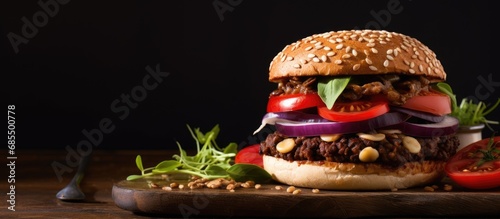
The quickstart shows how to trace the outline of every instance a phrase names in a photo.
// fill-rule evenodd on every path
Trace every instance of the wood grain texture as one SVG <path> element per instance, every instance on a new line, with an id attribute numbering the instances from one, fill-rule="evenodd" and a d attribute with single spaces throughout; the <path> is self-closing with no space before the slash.
<path id="1" fill-rule="evenodd" d="M 441 188 L 431 192 L 426 191 L 422 187 L 397 191 L 329 191 L 323 190 L 318 193 L 313 193 L 311 189 L 301 188 L 302 193 L 294 195 L 285 191 L 287 186 L 281 185 L 285 190 L 275 190 L 276 184 L 265 184 L 260 189 L 250 188 L 239 188 L 232 192 L 225 189 L 174 189 L 170 191 L 166 191 L 159 188 L 150 188 L 145 180 L 123 181 L 114 184 L 112 192 L 113 200 L 121 208 L 134 212 L 143 212 L 161 214 L 179 214 L 185 216 L 205 215 L 227 217 L 330 217 L 341 218 L 364 217 L 427 217 L 500 216 L 500 190 L 478 191 L 467 191 L 457 187 L 452 191 L 445 191 Z M 168 185 L 169 181 L 153 180 L 157 185 Z"/>

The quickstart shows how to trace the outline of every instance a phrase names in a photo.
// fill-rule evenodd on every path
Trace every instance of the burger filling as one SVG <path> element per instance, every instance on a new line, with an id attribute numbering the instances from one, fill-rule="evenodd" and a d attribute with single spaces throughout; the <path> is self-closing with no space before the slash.
<path id="1" fill-rule="evenodd" d="M 360 160 L 360 154 L 363 149 L 370 147 L 378 151 L 378 156 L 374 162 L 385 166 L 398 167 L 408 162 L 437 161 L 447 161 L 450 157 L 454 155 L 459 144 L 457 137 L 453 135 L 447 135 L 438 137 L 426 138 L 416 138 L 420 147 L 418 152 L 410 150 L 405 146 L 403 141 L 404 135 L 400 134 L 386 134 L 384 139 L 380 141 L 374 141 L 361 138 L 354 134 L 344 134 L 337 140 L 333 142 L 328 142 L 324 141 L 319 137 L 294 137 L 294 148 L 288 152 L 284 153 L 279 152 L 276 147 L 281 141 L 290 138 L 277 132 L 268 135 L 265 141 L 261 142 L 260 150 L 262 154 L 284 159 L 290 161 L 324 161 L 339 162 L 362 163 L 365 161 Z"/>
<path id="2" fill-rule="evenodd" d="M 395 105 L 403 105 L 406 101 L 408 99 L 416 95 L 422 91 L 428 91 L 431 81 L 422 76 L 419 76 L 387 74 L 388 75 L 366 76 L 353 76 L 351 82 L 342 93 L 340 98 L 346 101 L 352 101 L 361 99 L 364 95 L 373 95 L 380 94 L 386 96 L 390 104 Z M 316 92 L 316 87 L 317 83 L 315 77 L 309 77 L 305 78 L 297 77 L 289 77 L 278 83 L 278 88 L 271 93 L 270 96 L 275 96 L 287 94 L 304 94 Z"/>

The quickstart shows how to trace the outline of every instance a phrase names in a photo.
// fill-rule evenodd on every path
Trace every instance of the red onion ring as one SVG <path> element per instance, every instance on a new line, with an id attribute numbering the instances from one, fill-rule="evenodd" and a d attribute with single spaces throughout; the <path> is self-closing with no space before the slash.
<path id="1" fill-rule="evenodd" d="M 344 134 L 349 133 L 364 132 L 380 128 L 394 125 L 402 123 L 411 116 L 405 114 L 397 112 L 390 112 L 374 118 L 367 120 L 352 122 L 315 122 L 301 123 L 295 122 L 275 121 L 276 130 L 283 134 L 291 137 L 302 136 L 316 136 L 324 134 Z"/>

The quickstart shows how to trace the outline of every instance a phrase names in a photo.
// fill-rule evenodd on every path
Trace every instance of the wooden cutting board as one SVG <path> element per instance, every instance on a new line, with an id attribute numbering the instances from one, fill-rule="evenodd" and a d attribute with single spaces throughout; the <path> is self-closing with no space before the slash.
<path id="1" fill-rule="evenodd" d="M 263 184 L 261 188 L 237 188 L 234 192 L 224 189 L 182 189 L 175 188 L 170 191 L 162 190 L 161 186 L 167 186 L 172 182 L 160 179 L 147 179 L 160 187 L 151 189 L 147 180 L 140 179 L 133 181 L 122 181 L 115 184 L 112 190 L 112 198 L 118 207 L 136 213 L 170 216 L 195 217 L 201 216 L 228 217 L 332 217 L 338 218 L 388 216 L 406 217 L 427 216 L 439 217 L 468 216 L 500 216 L 500 188 L 489 190 L 468 190 L 455 185 L 446 179 L 442 183 L 438 184 L 439 188 L 432 192 L 426 190 L 422 187 L 393 191 L 332 191 L 322 190 L 318 193 L 313 193 L 311 189 L 301 187 L 301 194 L 291 194 L 286 191 L 287 186 L 279 184 Z M 449 191 L 442 190 L 445 183 L 453 185 L 453 189 Z M 276 190 L 277 185 L 282 186 L 283 190 Z"/>

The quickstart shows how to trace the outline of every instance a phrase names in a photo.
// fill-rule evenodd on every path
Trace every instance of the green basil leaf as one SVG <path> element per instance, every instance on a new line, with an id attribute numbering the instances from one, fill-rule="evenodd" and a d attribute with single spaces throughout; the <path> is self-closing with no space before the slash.
<path id="1" fill-rule="evenodd" d="M 250 180 L 251 180 L 257 183 L 262 183 L 269 182 L 272 178 L 270 174 L 267 171 L 260 167 L 256 165 L 252 164 L 246 164 L 240 163 L 232 166 L 228 169 L 227 168 L 227 173 L 230 177 L 236 181 L 243 182 Z"/>
<path id="2" fill-rule="evenodd" d="M 135 163 L 136 161 L 136 165 L 141 172 L 144 171 L 143 165 L 142 163 L 142 159 L 140 155 L 137 155 L 136 158 Z"/>
<path id="3" fill-rule="evenodd" d="M 328 109 L 331 109 L 337 99 L 346 87 L 350 81 L 350 77 L 330 78 L 332 77 L 322 77 L 318 82 L 318 86 L 317 84 L 318 90 L 318 94 L 323 101 L 326 105 Z"/>

